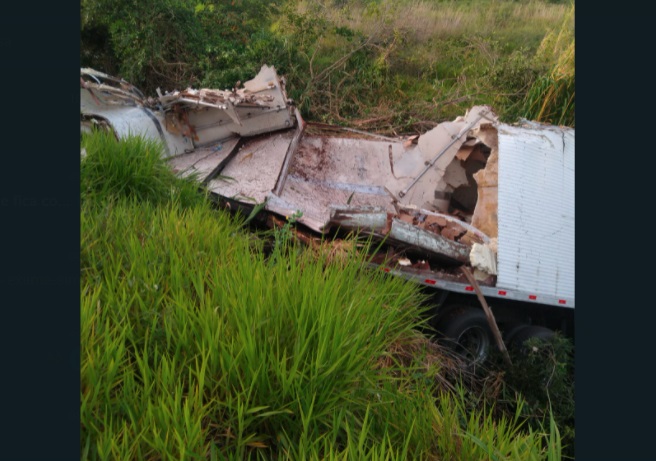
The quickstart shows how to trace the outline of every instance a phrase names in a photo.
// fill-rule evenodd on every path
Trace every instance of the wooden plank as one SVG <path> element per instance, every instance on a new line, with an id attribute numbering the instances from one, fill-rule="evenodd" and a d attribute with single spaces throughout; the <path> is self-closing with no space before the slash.
<path id="1" fill-rule="evenodd" d="M 503 340 L 495 318 L 483 295 L 480 287 L 475 279 L 467 267 L 461 266 L 460 268 L 461 272 L 465 275 L 477 294 L 478 299 L 485 313 L 488 323 L 497 343 L 499 349 L 502 353 L 505 361 L 508 366 L 512 366 L 511 360 Z"/>

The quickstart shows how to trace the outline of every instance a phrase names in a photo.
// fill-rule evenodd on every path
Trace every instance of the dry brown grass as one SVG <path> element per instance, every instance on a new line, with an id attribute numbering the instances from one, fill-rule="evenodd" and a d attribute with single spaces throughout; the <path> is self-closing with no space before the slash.
<path id="1" fill-rule="evenodd" d="M 491 2 L 483 7 L 481 3 L 474 4 L 451 2 L 436 3 L 424 0 L 414 0 L 400 3 L 394 0 L 384 0 L 375 7 L 352 5 L 341 9 L 325 6 L 321 0 L 304 0 L 298 3 L 299 13 L 318 8 L 333 23 L 356 30 L 368 36 L 380 36 L 391 30 L 405 31 L 411 40 L 422 43 L 435 39 L 466 35 L 488 34 L 503 29 L 511 29 L 517 26 L 526 24 L 546 30 L 549 26 L 560 22 L 569 9 L 568 5 L 534 2 L 519 4 L 503 2 Z"/>

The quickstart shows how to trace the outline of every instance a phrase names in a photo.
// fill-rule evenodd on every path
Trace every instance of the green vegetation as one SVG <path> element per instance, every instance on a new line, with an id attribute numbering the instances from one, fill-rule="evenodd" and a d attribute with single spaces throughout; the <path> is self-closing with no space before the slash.
<path id="1" fill-rule="evenodd" d="M 422 335 L 422 296 L 414 285 L 364 267 L 365 255 L 350 241 L 339 252 L 303 249 L 293 241 L 293 218 L 270 235 L 251 235 L 244 230 L 245 220 L 213 208 L 193 179 L 177 179 L 160 158 L 161 145 L 138 138 L 119 142 L 110 134 L 97 132 L 81 138 L 86 154 L 81 165 L 82 234 L 81 251 L 81 446 L 84 459 L 336 459 L 553 460 L 573 456 L 574 418 L 571 342 L 559 337 L 548 348 L 536 344 L 513 358 L 514 367 L 493 366 L 475 376 L 450 368 L 449 359 Z M 253 77 L 264 63 L 275 66 L 305 118 L 389 134 L 419 132 L 464 113 L 471 105 L 490 104 L 506 123 L 523 118 L 575 126 L 574 5 L 568 1 L 510 0 L 277 0 L 236 0 L 229 2 L 178 0 L 82 0 L 82 64 L 132 81 L 147 94 L 190 86 L 228 88 Z"/>
<path id="2" fill-rule="evenodd" d="M 118 142 L 114 134 L 107 131 L 97 131 L 93 135 L 85 134 L 82 141 L 86 154 L 81 166 L 81 198 L 87 205 L 111 203 L 121 198 L 130 198 L 140 203 L 166 203 L 174 199 L 184 206 L 204 203 L 204 197 L 199 193 L 198 184 L 192 176 L 182 180 L 172 174 L 168 165 L 161 160 L 162 144 L 135 136 L 128 142 Z"/>
<path id="3" fill-rule="evenodd" d="M 259 0 L 235 0 L 231 2 L 103 0 L 82 0 L 82 64 L 121 76 L 153 95 L 157 86 L 166 91 L 187 86 L 229 88 L 254 76 L 262 64 L 274 65 L 287 79 L 288 92 L 307 119 L 347 125 L 392 134 L 430 129 L 434 123 L 461 115 L 474 104 L 491 104 L 504 121 L 513 122 L 520 117 L 574 126 L 574 5 L 568 2 L 471 0 L 467 1 L 389 0 L 281 0 L 274 2 Z"/>
<path id="4" fill-rule="evenodd" d="M 563 440 L 568 443 L 563 449 L 563 455 L 573 458 L 574 454 L 573 442 L 575 438 L 575 413 L 574 350 L 572 341 L 558 334 L 547 344 L 534 338 L 528 341 L 523 351 L 515 351 L 513 365 L 506 373 L 505 380 L 506 384 L 504 388 L 505 398 L 511 401 L 516 397 L 514 393 L 519 392 L 526 403 L 523 407 L 522 415 L 531 424 L 540 424 L 553 414 L 553 422 L 558 424 Z"/>
<path id="5" fill-rule="evenodd" d="M 556 425 L 527 424 L 523 416 L 524 401 L 515 399 L 514 410 L 501 412 L 489 405 L 477 404 L 461 386 L 454 392 L 440 385 L 440 374 L 445 363 L 416 328 L 422 325 L 421 296 L 416 285 L 364 267 L 364 252 L 352 251 L 344 256 L 301 248 L 292 241 L 289 223 L 275 233 L 273 250 L 265 254 L 262 241 L 243 230 L 242 221 L 211 207 L 201 194 L 189 192 L 193 183 L 175 178 L 158 157 L 157 145 L 135 138 L 120 142 L 106 134 L 96 133 L 81 138 L 87 154 L 82 160 L 81 273 L 81 459 L 159 460 L 220 459 L 381 459 L 524 460 L 561 459 L 561 439 Z"/>
<path id="6" fill-rule="evenodd" d="M 536 56 L 540 60 L 551 68 L 547 74 L 540 75 L 532 84 L 529 91 L 524 100 L 523 112 L 527 118 L 570 126 L 574 126 L 575 84 L 574 57 L 574 32 L 571 26 L 574 11 L 572 7 L 564 20 L 560 29 L 549 33 L 543 40 Z"/>

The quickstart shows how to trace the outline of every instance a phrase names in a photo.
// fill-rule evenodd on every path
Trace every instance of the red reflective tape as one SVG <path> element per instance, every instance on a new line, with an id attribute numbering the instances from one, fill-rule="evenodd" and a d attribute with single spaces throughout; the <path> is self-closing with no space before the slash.
<path id="1" fill-rule="evenodd" d="M 537 296 L 535 295 L 529 295 L 529 299 L 532 300 L 536 300 L 537 298 Z"/>
<path id="2" fill-rule="evenodd" d="M 558 301 L 560 305 L 561 304 L 566 304 L 566 300 L 562 299 Z"/>
<path id="3" fill-rule="evenodd" d="M 473 286 L 468 286 L 464 288 L 466 289 L 464 290 L 469 291 L 474 291 L 474 290 Z"/>
<path id="4" fill-rule="evenodd" d="M 425 279 L 425 283 L 433 285 L 437 284 L 436 283 L 436 281 L 434 280 L 429 279 Z"/>
<path id="5" fill-rule="evenodd" d="M 507 295 L 507 292 L 504 290 L 500 290 L 499 289 L 498 294 L 503 296 Z"/>

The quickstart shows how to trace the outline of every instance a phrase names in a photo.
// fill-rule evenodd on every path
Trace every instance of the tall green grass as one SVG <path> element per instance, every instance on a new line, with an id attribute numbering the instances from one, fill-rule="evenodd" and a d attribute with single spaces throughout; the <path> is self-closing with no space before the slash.
<path id="1" fill-rule="evenodd" d="M 574 17 L 574 6 L 572 5 L 567 14 L 563 19 L 560 27 L 556 28 L 546 35 L 537 51 L 536 58 L 546 63 L 549 69 L 546 73 L 542 74 L 533 84 L 525 97 L 523 111 L 524 117 L 547 123 L 571 126 L 575 126 L 575 62 L 574 29 L 573 25 Z"/>
<path id="2" fill-rule="evenodd" d="M 101 459 L 104 443 L 118 455 L 117 438 L 128 430 L 131 440 L 142 440 L 129 448 L 130 458 L 143 459 L 158 453 L 181 459 L 200 457 L 214 445 L 222 453 L 233 453 L 240 459 L 255 451 L 281 454 L 328 441 L 335 447 L 348 445 L 349 435 L 362 432 L 379 407 L 396 400 L 393 372 L 376 366 L 388 345 L 409 335 L 418 315 L 414 288 L 403 281 L 384 280 L 381 272 L 362 274 L 361 259 L 354 255 L 346 264 L 331 263 L 307 252 L 287 251 L 284 261 L 267 260 L 229 218 L 206 208 L 183 209 L 178 205 L 155 206 L 128 200 L 108 207 L 103 214 L 83 209 L 82 273 L 83 391 L 82 417 L 87 438 L 96 431 L 96 452 Z M 406 441 L 401 431 L 387 435 L 394 444 Z M 423 445 L 413 438 L 413 446 Z"/>
<path id="3" fill-rule="evenodd" d="M 81 198 L 86 201 L 101 202 L 116 199 L 120 197 L 130 197 L 143 202 L 161 203 L 176 199 L 187 205 L 203 202 L 204 198 L 199 192 L 199 186 L 193 177 L 186 179 L 177 178 L 162 159 L 163 145 L 159 142 L 134 135 L 127 141 L 119 142 L 111 131 L 99 130 L 91 133 L 82 133 L 81 144 L 86 153 L 81 163 Z"/>
<path id="4" fill-rule="evenodd" d="M 117 145 L 102 134 L 93 134 L 83 142 L 97 148 L 95 156 L 82 160 L 83 181 L 97 182 L 85 161 L 109 164 L 122 173 L 112 179 L 116 187 L 84 188 L 81 221 L 81 459 L 117 460 L 270 459 L 391 459 L 545 459 L 544 436 L 521 428 L 518 420 L 493 420 L 488 413 L 467 407 L 457 396 L 436 394 L 435 368 L 431 372 L 418 361 L 407 364 L 395 359 L 395 349 L 417 343 L 421 296 L 411 283 L 365 267 L 363 253 L 350 253 L 347 258 L 332 258 L 329 252 L 306 251 L 290 242 L 288 228 L 280 231 L 274 252 L 266 255 L 260 242 L 243 231 L 240 221 L 201 202 L 180 201 L 178 184 L 159 160 L 149 167 L 162 183 L 170 181 L 174 191 L 166 201 L 150 187 L 144 197 L 139 186 L 124 187 L 143 167 L 137 162 L 114 164 Z M 138 156 L 146 154 L 143 140 L 129 139 L 118 146 Z"/>
<path id="5" fill-rule="evenodd" d="M 455 432 L 438 431 L 438 444 L 442 449 L 442 455 L 445 459 L 488 460 L 535 460 L 546 459 L 550 460 L 561 459 L 560 435 L 553 419 L 549 419 L 549 430 L 541 426 L 537 431 L 526 426 L 522 414 L 524 403 L 522 399 L 518 399 L 515 414 L 496 416 L 494 407 L 478 409 L 472 409 L 471 399 L 467 397 L 467 393 L 461 386 L 456 394 L 443 395 L 437 406 L 436 419 L 443 428 L 456 428 Z"/>

